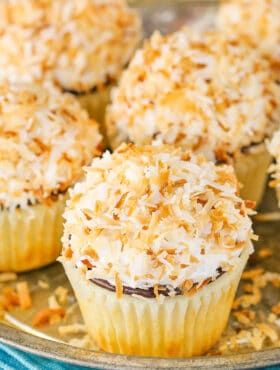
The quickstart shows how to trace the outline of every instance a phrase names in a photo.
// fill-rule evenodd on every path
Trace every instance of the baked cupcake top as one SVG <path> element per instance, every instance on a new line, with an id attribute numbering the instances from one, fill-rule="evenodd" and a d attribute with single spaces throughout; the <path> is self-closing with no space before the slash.
<path id="1" fill-rule="evenodd" d="M 175 291 L 178 287 L 183 291 L 189 290 L 194 286 L 199 287 L 215 278 L 235 264 L 245 247 L 252 251 L 250 239 L 254 237 L 251 227 L 250 212 L 243 200 L 238 195 L 238 183 L 232 167 L 227 165 L 217 166 L 207 160 L 201 155 L 195 155 L 167 145 L 137 147 L 132 144 L 123 144 L 112 154 L 106 152 L 101 159 L 95 159 L 90 167 L 86 167 L 86 178 L 73 189 L 64 216 L 66 220 L 63 239 L 64 248 L 62 259 L 70 260 L 85 273 L 87 279 L 101 279 L 113 285 L 119 294 L 123 287 L 146 289 L 167 286 Z"/>
<path id="2" fill-rule="evenodd" d="M 279 109 L 278 101 L 279 89 L 274 82 L 266 60 L 260 57 L 257 50 L 253 49 L 243 40 L 226 40 L 219 32 L 196 33 L 185 28 L 173 34 L 162 37 L 157 31 L 141 50 L 137 51 L 128 68 L 122 76 L 119 87 L 112 92 L 112 103 L 107 112 L 107 126 L 113 147 L 126 140 L 139 144 L 149 143 L 154 139 L 158 139 L 165 143 L 179 145 L 184 148 L 202 152 L 209 158 L 219 157 L 222 152 L 233 153 L 242 148 L 261 141 L 272 133 Z"/>
<path id="3" fill-rule="evenodd" d="M 0 84 L 0 205 L 5 208 L 26 207 L 37 202 L 48 202 L 60 192 L 66 191 L 68 187 L 82 176 L 82 166 L 89 164 L 94 155 L 99 153 L 98 146 L 101 141 L 97 123 L 89 118 L 87 113 L 83 110 L 71 95 L 61 93 L 55 89 L 48 89 L 32 85 L 22 85 Z"/>
<path id="4" fill-rule="evenodd" d="M 127 63 L 140 39 L 141 29 L 141 23 L 137 14 L 127 6 L 125 0 L 58 0 L 54 1 L 44 0 L 2 0 L 0 4 L 0 79 L 4 78 L 14 82 L 29 82 L 40 81 L 46 78 L 54 81 L 66 90 L 87 91 L 95 87 L 117 78 L 123 67 Z"/>
<path id="5" fill-rule="evenodd" d="M 237 36 L 246 36 L 258 47 L 267 55 L 271 56 L 280 62 L 280 4 L 279 0 L 231 0 L 229 1 L 225 1 L 220 7 L 218 17 L 218 26 L 222 31 L 222 32 L 230 37 L 234 34 Z"/>

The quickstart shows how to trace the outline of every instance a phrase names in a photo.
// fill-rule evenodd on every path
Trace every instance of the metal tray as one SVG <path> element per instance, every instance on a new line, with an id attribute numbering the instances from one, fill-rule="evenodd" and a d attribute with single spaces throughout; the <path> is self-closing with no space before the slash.
<path id="1" fill-rule="evenodd" d="M 49 358 L 57 359 L 66 363 L 82 365 L 94 368 L 110 369 L 139 368 L 167 369 L 186 368 L 199 369 L 208 367 L 233 369 L 261 367 L 280 363 L 280 348 L 272 348 L 271 343 L 265 343 L 263 351 L 255 351 L 250 348 L 243 347 L 237 352 L 216 356 L 215 351 L 219 348 L 219 344 L 206 356 L 182 359 L 150 358 L 110 354 L 102 352 L 97 349 L 83 349 L 68 345 L 71 335 L 62 338 L 58 333 L 58 328 L 60 324 L 82 323 L 82 319 L 70 286 L 60 264 L 56 263 L 43 269 L 20 275 L 19 280 L 28 281 L 32 295 L 33 303 L 32 308 L 26 311 L 16 309 L 5 316 L 5 322 L 0 323 L 0 342 L 5 343 L 28 352 Z M 146 0 L 138 1 L 130 1 L 143 15 L 145 37 L 149 36 L 156 28 L 164 33 L 171 32 L 186 24 L 199 28 L 211 28 L 218 2 L 207 0 L 202 1 L 172 0 Z M 277 212 L 276 199 L 273 191 L 268 190 L 259 211 L 269 216 L 261 221 L 255 221 L 255 231 L 261 237 L 255 246 L 257 251 L 249 262 L 248 269 L 263 267 L 266 271 L 280 272 L 279 254 L 280 238 L 279 215 L 274 213 L 274 221 L 271 221 L 271 212 Z M 73 312 L 61 323 L 45 326 L 36 330 L 32 325 L 32 319 L 36 312 L 48 306 L 49 295 L 59 286 L 67 287 L 69 293 L 67 307 Z M 272 305 L 280 301 L 280 289 L 267 285 L 263 292 L 263 300 L 257 307 L 257 314 L 267 318 Z M 238 325 L 236 320 L 232 315 L 227 329 L 221 340 L 225 340 L 231 337 L 232 331 Z M 273 253 L 271 257 L 263 259 L 258 257 L 258 251 L 265 247 L 269 247 Z M 49 283 L 49 288 L 45 289 L 37 285 L 39 280 Z M 238 294 L 241 294 L 243 281 Z M 280 327 L 278 333 L 280 338 Z"/>

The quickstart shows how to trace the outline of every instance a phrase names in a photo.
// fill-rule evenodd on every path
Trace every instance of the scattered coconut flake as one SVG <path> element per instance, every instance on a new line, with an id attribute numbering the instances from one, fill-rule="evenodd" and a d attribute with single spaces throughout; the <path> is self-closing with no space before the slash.
<path id="1" fill-rule="evenodd" d="M 0 273 L 0 283 L 5 283 L 17 280 L 18 277 L 16 273 L 11 272 L 7 273 L 8 272 L 2 272 L 4 273 Z"/>
<path id="2" fill-rule="evenodd" d="M 86 326 L 83 324 L 73 324 L 69 325 L 59 326 L 58 330 L 60 335 L 63 336 L 67 335 L 82 334 L 86 333 Z"/>
<path id="3" fill-rule="evenodd" d="M 21 281 L 16 284 L 16 289 L 19 301 L 19 304 L 22 309 L 29 309 L 32 305 L 32 301 L 29 289 L 29 286 L 27 282 L 25 281 Z"/>

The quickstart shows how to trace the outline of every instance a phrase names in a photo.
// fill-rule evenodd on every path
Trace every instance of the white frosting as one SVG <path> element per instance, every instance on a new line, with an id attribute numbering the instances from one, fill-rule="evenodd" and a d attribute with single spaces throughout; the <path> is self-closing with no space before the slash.
<path id="1" fill-rule="evenodd" d="M 18 204 L 25 209 L 29 202 L 33 203 L 37 201 L 44 202 L 51 201 L 52 195 L 65 190 L 82 176 L 82 166 L 87 164 L 92 160 L 93 156 L 99 153 L 98 146 L 101 141 L 97 123 L 89 118 L 87 112 L 85 112 L 71 95 L 61 93 L 57 90 L 52 88 L 48 89 L 33 85 L 14 85 L 6 83 L 0 85 L 0 204 L 5 207 L 15 208 Z"/>
<path id="2" fill-rule="evenodd" d="M 57 83 L 64 89 L 72 89 L 78 91 L 85 91 L 105 83 L 109 80 L 118 78 L 123 67 L 129 60 L 140 39 L 141 33 L 141 23 L 137 14 L 127 6 L 125 0 L 58 0 L 54 1 L 44 0 L 0 0 L 0 79 L 4 78 L 14 82 L 33 82 L 48 79 Z"/>
<path id="3" fill-rule="evenodd" d="M 272 57 L 272 61 L 280 62 L 280 0 L 231 0 L 229 1 L 224 1 L 223 5 L 220 6 L 218 17 L 218 26 L 225 35 L 232 37 L 233 34 L 237 36 L 247 37 L 267 56 Z"/>
<path id="4" fill-rule="evenodd" d="M 263 141 L 265 137 L 270 136 L 275 127 L 275 123 L 279 116 L 279 89 L 273 80 L 268 61 L 261 57 L 256 49 L 253 49 L 242 39 L 228 41 L 218 32 L 197 33 L 187 29 L 183 29 L 173 34 L 162 37 L 157 31 L 143 48 L 137 51 L 128 68 L 123 74 L 119 86 L 112 92 L 112 103 L 107 112 L 106 122 L 113 147 L 117 147 L 120 143 L 127 140 L 139 144 L 151 143 L 155 137 L 164 143 L 175 144 L 187 149 L 202 152 L 209 158 L 219 158 L 221 153 L 233 153 L 245 146 Z"/>
<path id="5" fill-rule="evenodd" d="M 250 239 L 254 237 L 246 204 L 238 195 L 238 183 L 232 167 L 223 165 L 218 167 L 201 156 L 196 156 L 167 145 L 137 147 L 123 144 L 113 154 L 105 153 L 102 159 L 94 159 L 92 165 L 86 168 L 86 178 L 70 192 L 70 196 L 64 216 L 66 220 L 63 239 L 64 248 L 62 259 L 71 258 L 74 265 L 83 270 L 86 266 L 91 267 L 86 274 L 87 279 L 104 279 L 113 285 L 120 284 L 134 288 L 146 288 L 162 285 L 184 288 L 188 282 L 202 284 L 209 278 L 214 279 L 219 275 L 217 269 L 221 268 L 226 271 L 236 264 L 241 253 L 247 247 L 252 251 Z"/>

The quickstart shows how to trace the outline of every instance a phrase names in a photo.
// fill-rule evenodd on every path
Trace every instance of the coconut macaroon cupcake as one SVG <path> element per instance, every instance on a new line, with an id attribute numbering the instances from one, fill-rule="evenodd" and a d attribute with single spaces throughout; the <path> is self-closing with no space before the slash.
<path id="1" fill-rule="evenodd" d="M 127 354 L 154 356 L 189 356 L 202 354 L 216 342 L 226 325 L 238 282 L 252 247 L 250 239 L 254 237 L 246 204 L 238 195 L 238 183 L 232 167 L 224 165 L 217 166 L 200 155 L 195 155 L 167 145 L 138 147 L 131 144 L 123 144 L 113 154 L 105 153 L 102 159 L 95 159 L 90 167 L 86 168 L 86 177 L 84 181 L 76 185 L 67 204 L 63 241 L 64 247 L 61 259 L 76 295 L 89 333 L 100 348 L 106 351 Z"/>
<path id="2" fill-rule="evenodd" d="M 69 188 L 82 176 L 82 166 L 89 164 L 93 157 L 99 153 L 98 146 L 101 140 L 97 125 L 94 121 L 89 119 L 87 112 L 81 109 L 79 104 L 71 95 L 63 94 L 56 90 L 50 90 L 32 85 L 23 85 L 1 84 L 0 89 L 0 246 L 0 271 L 22 271 L 40 267 L 54 261 L 61 251 L 62 217 Z"/>
<path id="3" fill-rule="evenodd" d="M 144 48 L 138 51 L 120 80 L 120 85 L 112 92 L 112 103 L 107 110 L 106 123 L 111 145 L 115 149 L 123 140 L 140 144 L 151 143 L 154 139 L 205 154 L 211 160 L 233 163 L 237 172 L 237 177 L 244 186 L 241 193 L 244 199 L 251 199 L 257 202 L 261 199 L 266 178 L 266 170 L 270 162 L 270 157 L 265 148 L 264 139 L 271 136 L 277 120 L 279 121 L 279 88 L 274 81 L 266 60 L 259 55 L 258 51 L 250 47 L 243 39 L 227 40 L 219 32 L 197 33 L 184 29 L 165 37 L 156 32 L 146 44 Z"/>
<path id="4" fill-rule="evenodd" d="M 280 4 L 279 0 L 232 0 L 228 1 L 224 1 L 222 5 L 220 6 L 218 16 L 218 26 L 224 34 L 231 38 L 234 35 L 244 37 L 248 37 L 253 43 L 257 47 L 269 58 L 275 67 L 278 67 L 278 77 L 280 77 L 279 69 L 280 67 Z"/>
<path id="5" fill-rule="evenodd" d="M 78 97 L 84 107 L 87 108 L 92 117 L 98 120 L 102 120 L 105 106 L 108 100 L 109 86 L 118 79 L 120 73 L 129 60 L 140 38 L 141 23 L 137 14 L 127 6 L 125 0 L 112 0 L 108 1 L 92 0 L 60 0 L 56 1 L 42 0 L 25 0 L 21 1 L 3 0 L 0 4 L 0 78 L 4 78 L 14 82 L 34 82 L 48 79 L 55 82 L 62 90 L 71 92 Z"/>

